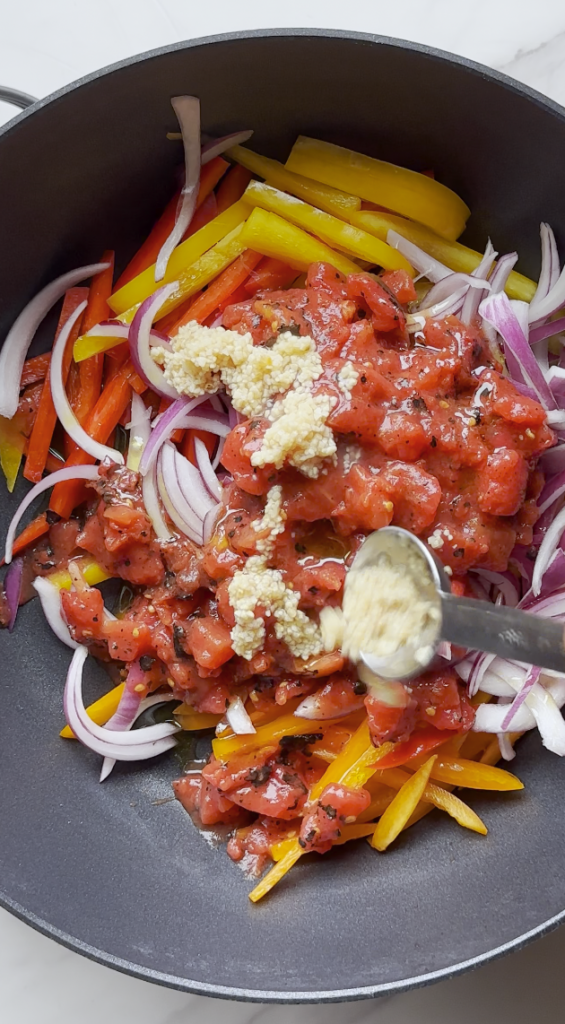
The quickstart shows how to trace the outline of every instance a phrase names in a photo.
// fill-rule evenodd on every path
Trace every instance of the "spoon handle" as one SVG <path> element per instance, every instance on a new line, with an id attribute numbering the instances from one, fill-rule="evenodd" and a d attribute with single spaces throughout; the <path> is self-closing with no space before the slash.
<path id="1" fill-rule="evenodd" d="M 565 673 L 564 625 L 508 606 L 495 606 L 480 600 L 458 597 L 451 594 L 441 593 L 443 621 L 441 635 L 443 639 L 471 649 L 476 649 L 495 654 L 501 658 L 513 660 Z"/>

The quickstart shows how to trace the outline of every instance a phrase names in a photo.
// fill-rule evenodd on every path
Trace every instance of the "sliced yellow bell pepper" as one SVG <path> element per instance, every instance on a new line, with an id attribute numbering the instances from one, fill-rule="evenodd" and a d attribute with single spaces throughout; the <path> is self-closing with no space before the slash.
<path id="1" fill-rule="evenodd" d="M 221 715 L 201 713 L 193 710 L 185 705 L 182 705 L 173 712 L 183 730 L 188 731 L 196 731 L 206 729 L 215 728 L 222 719 Z"/>
<path id="2" fill-rule="evenodd" d="M 14 489 L 23 455 L 21 449 L 10 441 L 7 437 L 0 433 L 0 464 L 6 479 L 7 490 L 12 493 Z"/>
<path id="3" fill-rule="evenodd" d="M 93 722 L 101 726 L 107 723 L 116 711 L 126 683 L 119 684 L 88 707 L 86 709 L 87 713 Z M 60 736 L 64 738 L 75 739 L 75 735 L 67 724 L 60 732 Z"/>
<path id="4" fill-rule="evenodd" d="M 73 358 L 76 363 L 80 362 L 96 354 L 110 350 L 121 344 L 126 344 L 123 338 L 96 336 L 82 336 L 78 338 L 73 347 Z"/>
<path id="5" fill-rule="evenodd" d="M 248 185 L 243 198 L 252 206 L 277 214 L 307 231 L 329 245 L 354 257 L 362 259 L 389 270 L 403 269 L 413 277 L 415 272 L 403 256 L 385 242 L 351 224 L 346 223 L 330 214 L 264 183 L 253 181 Z"/>
<path id="6" fill-rule="evenodd" d="M 423 793 L 423 800 L 446 812 L 462 826 L 482 834 L 487 835 L 487 828 L 476 813 L 466 804 L 447 790 L 429 781 Z M 411 778 L 411 774 L 400 768 L 384 769 L 385 770 L 377 774 L 384 784 L 398 790 Z"/>
<path id="7" fill-rule="evenodd" d="M 213 246 L 231 232 L 247 218 L 250 209 L 241 199 L 219 215 L 179 245 L 172 253 L 163 279 L 158 284 L 155 280 L 155 265 L 151 266 L 125 285 L 111 296 L 108 301 L 110 308 L 116 313 L 122 313 L 144 300 L 161 286 L 179 279 L 188 268 Z"/>
<path id="8" fill-rule="evenodd" d="M 239 225 L 224 238 L 178 275 L 178 288 L 161 308 L 159 312 L 159 318 L 163 317 L 208 284 L 242 253 L 247 246 L 242 242 L 242 225 Z M 138 308 L 139 304 L 124 312 L 120 318 L 127 323 L 131 323 Z"/>
<path id="9" fill-rule="evenodd" d="M 386 242 L 389 229 L 393 230 L 454 271 L 466 273 L 471 273 L 479 264 L 483 258 L 482 254 L 456 241 L 449 241 L 422 224 L 380 211 L 358 211 L 347 216 L 350 222 Z M 530 302 L 536 289 L 535 283 L 516 271 L 512 271 L 508 279 L 506 290 L 509 297 Z"/>
<path id="10" fill-rule="evenodd" d="M 110 574 L 93 559 L 87 559 L 83 560 L 79 558 L 75 560 L 79 566 L 83 577 L 86 583 L 90 586 L 94 586 L 110 578 Z M 67 570 L 60 570 L 53 573 L 48 576 L 49 581 L 60 589 L 70 590 L 72 583 L 71 576 Z"/>
<path id="11" fill-rule="evenodd" d="M 371 844 L 376 849 L 382 852 L 396 839 L 417 807 L 426 789 L 430 775 L 436 759 L 436 755 L 432 755 L 402 786 L 390 804 L 383 813 L 375 829 Z"/>
<path id="12" fill-rule="evenodd" d="M 509 772 L 488 764 L 460 758 L 450 758 L 440 753 L 431 771 L 431 777 L 440 782 L 460 787 L 493 791 L 514 791 L 524 789 L 523 783 L 515 776 Z"/>
<path id="13" fill-rule="evenodd" d="M 296 196 L 318 208 L 339 217 L 344 217 L 347 213 L 359 210 L 361 206 L 360 198 L 324 184 L 291 172 L 282 164 L 275 160 L 261 156 L 241 146 L 234 146 L 227 152 L 228 156 L 252 172 L 265 179 L 270 185 Z"/>
<path id="14" fill-rule="evenodd" d="M 342 826 L 340 830 L 340 836 L 333 841 L 332 846 L 339 846 L 353 840 L 367 837 L 373 833 L 375 825 L 371 823 L 365 824 L 356 823 Z M 271 845 L 270 853 L 275 863 L 280 861 L 288 852 L 294 848 L 295 839 L 290 838 Z"/>
<path id="15" fill-rule="evenodd" d="M 426 175 L 346 149 L 337 145 L 299 135 L 285 164 L 289 170 L 344 190 L 428 226 L 445 238 L 456 239 L 463 232 L 470 210 L 460 197 L 446 186 Z"/>
<path id="16" fill-rule="evenodd" d="M 236 735 L 217 738 L 212 742 L 213 754 L 219 761 L 226 762 L 232 755 L 246 753 L 254 749 L 278 744 L 282 737 L 315 733 L 322 733 L 337 723 L 335 719 L 319 722 L 298 718 L 292 714 L 282 715 L 263 725 L 259 726 L 254 734 Z"/>
<path id="17" fill-rule="evenodd" d="M 359 267 L 345 256 L 336 252 L 301 229 L 276 214 L 255 208 L 242 229 L 242 238 L 245 246 L 272 258 L 279 259 L 300 271 L 307 271 L 310 264 L 317 262 L 327 262 L 345 275 L 359 272 Z"/>

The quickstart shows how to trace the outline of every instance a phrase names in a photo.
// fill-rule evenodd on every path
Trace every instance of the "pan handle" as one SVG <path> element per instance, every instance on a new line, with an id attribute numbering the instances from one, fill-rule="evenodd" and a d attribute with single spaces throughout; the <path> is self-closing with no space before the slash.
<path id="1" fill-rule="evenodd" d="M 0 100 L 18 107 L 23 110 L 36 102 L 36 97 L 21 91 L 7 87 L 0 86 Z"/>

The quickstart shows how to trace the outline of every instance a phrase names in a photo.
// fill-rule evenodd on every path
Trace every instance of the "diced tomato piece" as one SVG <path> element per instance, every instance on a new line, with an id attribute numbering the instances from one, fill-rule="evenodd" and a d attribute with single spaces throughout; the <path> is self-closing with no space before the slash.
<path id="1" fill-rule="evenodd" d="M 102 633 L 103 637 L 108 641 L 108 651 L 112 659 L 128 662 L 135 660 L 151 648 L 151 637 L 149 629 L 145 623 L 138 624 L 134 621 L 129 621 L 125 619 L 118 619 L 114 620 L 106 619 Z"/>
<path id="2" fill-rule="evenodd" d="M 233 656 L 230 631 L 224 622 L 219 619 L 209 616 L 193 619 L 188 630 L 188 642 L 193 656 L 198 664 L 208 669 L 219 668 Z"/>
<path id="3" fill-rule="evenodd" d="M 341 825 L 345 822 L 353 821 L 369 806 L 371 799 L 370 794 L 364 789 L 357 789 L 334 783 L 325 787 L 318 802 L 304 816 L 300 832 L 299 844 L 306 852 L 315 851 L 322 854 L 328 852 L 334 840 L 339 837 Z"/>
<path id="4" fill-rule="evenodd" d="M 70 628 L 74 639 L 81 643 L 93 639 L 99 639 L 103 636 L 104 620 L 104 604 L 102 594 L 95 588 L 90 588 L 80 592 L 61 590 L 61 604 L 64 617 Z"/>
<path id="5" fill-rule="evenodd" d="M 364 273 L 350 274 L 347 279 L 346 289 L 348 296 L 363 305 L 370 314 L 374 328 L 379 331 L 388 332 L 405 326 L 405 317 L 398 304 L 391 297 L 390 293 L 380 284 L 375 279 Z"/>
<path id="6" fill-rule="evenodd" d="M 417 295 L 413 280 L 406 271 L 401 270 L 384 271 L 380 276 L 381 280 L 394 295 L 399 302 L 403 304 L 407 304 L 417 300 Z"/>
<path id="7" fill-rule="evenodd" d="M 499 516 L 510 516 L 518 511 L 524 500 L 529 471 L 527 464 L 521 455 L 515 449 L 499 449 L 488 456 L 486 467 L 480 472 L 479 483 L 478 504 L 482 511 Z"/>

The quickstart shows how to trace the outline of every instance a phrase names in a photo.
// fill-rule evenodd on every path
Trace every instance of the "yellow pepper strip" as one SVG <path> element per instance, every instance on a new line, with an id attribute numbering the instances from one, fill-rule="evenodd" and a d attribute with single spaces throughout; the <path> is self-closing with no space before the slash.
<path id="1" fill-rule="evenodd" d="M 243 198 L 252 206 L 277 214 L 314 235 L 322 241 L 355 258 L 360 258 L 388 270 L 403 269 L 413 277 L 415 272 L 400 252 L 374 236 L 353 225 L 349 224 L 294 197 L 263 183 L 252 181 L 248 186 Z"/>
<path id="2" fill-rule="evenodd" d="M 338 217 L 345 217 L 347 213 L 359 210 L 361 206 L 360 198 L 289 171 L 284 165 L 275 160 L 261 156 L 252 151 L 240 146 L 234 146 L 225 154 L 255 174 L 267 180 L 270 185 L 296 196 L 308 203 Z"/>
<path id="3" fill-rule="evenodd" d="M 300 135 L 292 149 L 285 166 L 290 170 L 341 189 L 427 225 L 443 237 L 454 240 L 463 232 L 470 210 L 460 197 L 444 185 L 430 177 L 332 144 Z"/>
<path id="4" fill-rule="evenodd" d="M 450 758 L 440 754 L 432 769 L 431 777 L 437 781 L 461 787 L 497 791 L 514 791 L 523 789 L 523 783 L 515 776 L 509 772 L 492 766 L 488 764 L 460 758 L 461 759 Z"/>
<path id="5" fill-rule="evenodd" d="M 470 732 L 466 737 L 460 751 L 461 756 L 467 759 L 473 760 L 478 759 L 483 752 L 493 739 L 492 734 Z"/>
<path id="6" fill-rule="evenodd" d="M 247 243 L 243 244 L 242 235 L 242 225 L 240 224 L 193 263 L 177 275 L 178 287 L 163 305 L 159 311 L 159 318 L 163 317 L 178 306 L 185 300 L 207 285 L 245 250 Z M 122 321 L 130 323 L 133 319 L 138 307 L 134 305 L 121 316 Z"/>
<path id="7" fill-rule="evenodd" d="M 112 295 L 107 302 L 115 313 L 123 313 L 131 307 L 147 298 L 160 286 L 178 280 L 187 269 L 206 252 L 245 220 L 249 213 L 249 209 L 241 199 L 176 247 L 171 256 L 163 279 L 158 284 L 155 280 L 155 264 L 148 268 Z"/>
<path id="8" fill-rule="evenodd" d="M 98 337 L 94 336 L 82 336 L 78 338 L 73 347 L 73 358 L 76 363 L 80 362 L 96 354 L 110 350 L 121 344 L 126 344 L 124 337 L 116 338 L 105 336 Z"/>
<path id="9" fill-rule="evenodd" d="M 375 820 L 380 817 L 391 802 L 395 795 L 395 790 L 380 784 L 377 791 L 371 790 L 373 793 L 371 803 L 367 809 L 359 814 L 356 820 L 356 824 L 367 823 L 373 823 L 373 830 Z"/>
<path id="10" fill-rule="evenodd" d="M 374 832 L 371 844 L 374 848 L 382 852 L 396 839 L 417 807 L 426 789 L 437 755 L 432 755 L 424 765 L 418 769 L 416 773 L 407 779 L 381 817 Z"/>
<path id="11" fill-rule="evenodd" d="M 446 812 L 462 826 L 483 834 L 487 835 L 487 828 L 476 813 L 461 800 L 448 791 L 429 781 L 423 793 L 423 800 Z M 399 790 L 411 777 L 410 773 L 398 768 L 384 770 L 377 774 L 384 784 Z"/>
<path id="12" fill-rule="evenodd" d="M 194 731 L 215 728 L 222 718 L 221 715 L 202 713 L 197 712 L 181 704 L 181 707 L 177 708 L 174 713 L 184 731 Z"/>
<path id="13" fill-rule="evenodd" d="M 298 270 L 306 271 L 312 262 L 327 262 L 345 275 L 359 272 L 359 267 L 345 256 L 336 252 L 301 229 L 273 213 L 255 207 L 243 228 L 242 237 L 245 246 L 272 258 L 279 259 Z"/>
<path id="14" fill-rule="evenodd" d="M 116 711 L 126 683 L 121 683 L 105 694 L 86 709 L 88 715 L 95 723 L 102 726 L 109 720 Z M 60 736 L 64 738 L 75 739 L 75 735 L 67 724 L 60 732 Z"/>
<path id="15" fill-rule="evenodd" d="M 86 560 L 76 559 L 84 579 L 89 586 L 94 586 L 110 578 L 110 574 L 94 560 Z M 53 573 L 48 576 L 49 581 L 60 589 L 70 590 L 72 582 L 70 574 L 67 570 L 61 570 Z"/>
<path id="16" fill-rule="evenodd" d="M 319 799 L 320 795 L 328 784 L 338 782 L 359 789 L 375 770 L 372 766 L 393 749 L 393 744 L 385 743 L 379 748 L 373 747 L 366 718 L 355 732 L 340 754 L 328 767 L 321 778 L 311 789 L 309 799 L 311 803 Z M 285 855 L 262 879 L 249 896 L 251 902 L 256 902 L 269 892 L 300 857 L 303 851 L 297 839 L 292 839 L 292 846 Z M 320 726 L 328 723 L 316 723 L 317 732 Z"/>
<path id="17" fill-rule="evenodd" d="M 286 714 L 278 717 L 270 722 L 258 727 L 254 734 L 236 735 L 217 738 L 212 742 L 214 756 L 220 761 L 225 762 L 234 754 L 246 753 L 254 749 L 277 744 L 283 736 L 301 735 L 316 732 L 323 732 L 339 721 L 335 719 L 319 722 L 315 722 L 296 717 L 292 714 Z"/>
<path id="18" fill-rule="evenodd" d="M 348 825 L 343 825 L 340 830 L 341 833 L 339 837 L 333 840 L 332 847 L 342 845 L 352 840 L 365 838 L 373 833 L 374 829 L 374 823 L 362 824 L 356 823 Z M 274 844 L 270 849 L 270 853 L 275 863 L 280 861 L 294 846 L 295 840 L 291 839 L 287 839 Z"/>
<path id="19" fill-rule="evenodd" d="M 22 458 L 22 451 L 15 445 L 5 437 L 0 437 L 0 464 L 6 479 L 7 490 L 12 494 L 16 482 Z"/>
<path id="20" fill-rule="evenodd" d="M 496 736 L 494 738 L 490 737 L 490 742 L 479 759 L 481 764 L 493 766 L 501 759 L 501 754 L 498 739 Z M 510 742 L 513 744 L 524 734 L 518 733 L 510 734 Z"/>
<path id="21" fill-rule="evenodd" d="M 471 273 L 479 264 L 483 257 L 482 254 L 456 241 L 449 241 L 422 224 L 380 211 L 358 211 L 347 216 L 351 223 L 385 241 L 389 230 L 393 230 L 418 246 L 431 256 L 448 266 L 453 271 Z M 509 297 L 529 302 L 532 298 L 537 285 L 519 272 L 512 271 L 507 281 L 506 290 Z"/>

